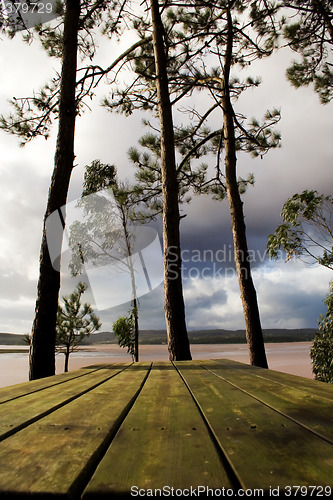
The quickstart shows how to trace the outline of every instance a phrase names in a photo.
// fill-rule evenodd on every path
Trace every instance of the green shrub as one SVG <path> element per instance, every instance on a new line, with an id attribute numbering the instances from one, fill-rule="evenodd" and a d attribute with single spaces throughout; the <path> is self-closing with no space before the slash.
<path id="1" fill-rule="evenodd" d="M 333 383 L 333 282 L 330 285 L 330 293 L 324 302 L 327 306 L 327 311 L 325 315 L 321 315 L 318 325 L 319 329 L 315 336 L 312 347 L 310 351 L 310 356 L 312 360 L 312 368 L 315 378 L 318 380 L 329 383 Z"/>

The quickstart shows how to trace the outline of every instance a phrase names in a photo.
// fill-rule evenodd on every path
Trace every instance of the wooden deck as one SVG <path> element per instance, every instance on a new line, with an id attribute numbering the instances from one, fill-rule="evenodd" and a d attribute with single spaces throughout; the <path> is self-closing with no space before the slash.
<path id="1" fill-rule="evenodd" d="M 333 386 L 311 380 L 262 369 L 227 360 L 98 365 L 49 378 L 0 389 L 1 414 L 0 423 L 0 498 L 48 497 L 57 498 L 112 498 L 132 493 L 133 497 L 153 493 L 157 496 L 178 496 L 182 493 L 187 496 L 213 491 L 218 497 L 231 496 L 231 490 L 250 489 L 252 496 L 278 493 L 293 497 L 297 493 L 306 492 L 313 497 L 327 497 L 333 484 Z"/>

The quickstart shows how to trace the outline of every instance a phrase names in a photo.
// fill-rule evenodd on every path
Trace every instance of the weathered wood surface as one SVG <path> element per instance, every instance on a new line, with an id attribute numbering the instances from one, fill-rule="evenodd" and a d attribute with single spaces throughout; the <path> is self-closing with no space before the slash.
<path id="1" fill-rule="evenodd" d="M 57 409 L 85 394 L 114 376 L 124 369 L 123 365 L 115 368 L 97 370 L 91 373 L 87 373 L 84 377 L 80 377 L 72 379 L 68 378 L 66 384 L 56 384 L 46 387 L 41 391 L 35 391 L 8 401 L 0 406 L 0 441 L 24 427 L 55 411 Z"/>
<path id="2" fill-rule="evenodd" d="M 129 492 L 132 485 L 139 485 L 143 488 L 161 488 L 165 485 L 171 485 L 177 488 L 187 488 L 195 484 L 208 484 L 216 489 L 222 486 L 231 487 L 231 485 L 217 450 L 210 437 L 209 432 L 190 394 L 172 364 L 164 365 L 158 364 L 152 371 L 140 395 L 100 464 L 84 496 L 93 498 L 99 494 L 108 495 Z M 132 451 L 136 449 L 140 450 L 139 456 Z"/>
<path id="3" fill-rule="evenodd" d="M 167 487 L 188 491 L 203 486 L 221 490 L 258 489 L 268 492 L 273 488 L 283 489 L 288 486 L 333 486 L 333 386 L 315 381 L 258 368 L 227 360 L 99 365 L 42 380 L 0 389 L 0 498 L 51 497 L 80 499 L 112 498 L 130 493 L 132 485 L 145 490 Z"/>
<path id="4" fill-rule="evenodd" d="M 279 405 L 267 406 L 264 395 L 261 401 L 242 389 L 246 385 L 239 373 L 243 369 L 242 365 L 231 364 L 225 376 L 223 368 L 213 362 L 203 363 L 200 367 L 184 362 L 179 367 L 180 372 L 201 409 L 203 414 L 217 437 L 221 448 L 232 465 L 242 487 L 253 489 L 259 486 L 267 490 L 272 487 L 296 484 L 326 484 L 332 474 L 333 468 L 333 445 L 286 416 L 295 404 L 285 402 L 285 415 L 280 414 Z M 264 374 L 258 385 L 257 394 L 265 393 L 267 379 Z M 314 450 L 320 459 L 314 461 Z M 303 400 L 299 406 L 305 411 Z M 329 400 L 322 400 L 323 405 Z M 245 371 L 250 377 L 251 372 Z M 331 401 L 331 416 L 333 406 Z M 310 409 L 312 403 L 308 402 Z"/>
<path id="5" fill-rule="evenodd" d="M 211 371 L 216 375 L 234 385 L 266 405 L 285 415 L 322 436 L 333 444 L 332 408 L 333 400 L 333 384 L 324 384 L 320 382 L 278 372 L 270 370 L 266 370 L 224 360 L 217 366 L 215 362 L 211 368 L 207 363 L 202 366 Z"/>
<path id="6" fill-rule="evenodd" d="M 0 389 L 0 404 L 10 400 L 15 399 L 28 394 L 39 391 L 48 387 L 54 386 L 56 385 L 72 379 L 78 378 L 88 373 L 95 372 L 99 368 L 84 368 L 71 372 L 64 373 L 39 380 L 28 382 L 6 387 Z"/>

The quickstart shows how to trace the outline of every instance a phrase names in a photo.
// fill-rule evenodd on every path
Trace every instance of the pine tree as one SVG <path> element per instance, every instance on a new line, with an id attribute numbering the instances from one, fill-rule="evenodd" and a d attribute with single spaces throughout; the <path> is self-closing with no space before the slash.
<path id="1" fill-rule="evenodd" d="M 160 14 L 158 0 L 150 0 L 153 31 L 153 40 L 156 77 L 157 99 L 161 133 L 161 163 L 163 206 L 163 239 L 164 261 L 164 291 L 165 303 L 164 303 L 168 342 L 169 356 L 171 360 L 190 360 L 191 356 L 185 320 L 185 308 L 182 287 L 180 233 L 179 225 L 180 221 L 178 198 L 178 187 L 175 152 L 174 130 L 171 105 L 168 85 L 167 60 L 163 38 L 164 28 Z"/>
<path id="2" fill-rule="evenodd" d="M 82 57 L 93 58 L 96 49 L 92 32 L 93 28 L 100 23 L 102 14 L 106 12 L 110 34 L 117 30 L 117 23 L 124 7 L 124 2 L 112 17 L 112 12 L 118 3 L 101 1 L 96 3 L 82 0 L 66 0 L 64 5 L 58 5 L 60 20 L 56 27 L 44 26 L 37 27 L 39 36 L 44 47 L 50 56 L 62 58 L 61 75 L 57 75 L 31 98 L 13 99 L 14 113 L 7 118 L 1 116 L 0 121 L 1 128 L 22 138 L 22 145 L 40 135 L 47 138 L 54 119 L 58 118 L 58 132 L 53 172 L 45 215 L 40 256 L 40 266 L 35 314 L 32 330 L 30 365 L 30 379 L 35 379 L 55 374 L 55 356 L 56 320 L 60 283 L 59 269 L 55 269 L 51 263 L 47 245 L 45 222 L 51 213 L 65 205 L 72 171 L 74 166 L 74 141 L 75 121 L 86 96 L 92 97 L 93 82 L 90 77 L 77 78 L 77 57 L 80 52 Z M 29 33 L 25 38 L 30 42 L 33 34 Z"/>
<path id="3" fill-rule="evenodd" d="M 45 221 L 50 214 L 65 204 L 72 170 L 74 165 L 74 133 L 77 110 L 76 93 L 76 76 L 78 45 L 78 37 L 80 13 L 80 0 L 67 0 L 65 17 L 64 22 L 62 68 L 59 103 L 59 125 L 53 172 L 45 215 L 40 258 L 40 267 L 35 314 L 32 331 L 30 362 L 30 380 L 37 379 L 55 374 L 55 352 L 56 330 L 57 307 L 60 285 L 60 273 L 52 265 L 47 245 Z"/>
<path id="4" fill-rule="evenodd" d="M 94 332 L 100 329 L 101 325 L 99 319 L 95 314 L 89 303 L 81 304 L 81 297 L 88 287 L 85 283 L 79 282 L 75 290 L 68 296 L 62 297 L 63 305 L 58 304 L 56 330 L 56 344 L 59 350 L 64 347 L 65 360 L 64 371 L 68 372 L 69 357 L 72 352 L 76 350 L 84 338 Z"/>
<path id="5" fill-rule="evenodd" d="M 214 9 L 208 9 L 205 20 L 198 15 L 200 2 L 195 2 L 198 10 L 191 13 L 187 11 L 180 12 L 185 28 L 185 33 L 205 32 L 204 25 L 211 38 L 209 56 L 214 55 L 218 64 L 214 67 L 212 62 L 206 64 L 203 57 L 201 65 L 188 63 L 188 75 L 184 75 L 184 81 L 192 81 L 193 89 L 207 89 L 214 99 L 212 107 L 200 115 L 196 110 L 191 111 L 197 118 L 197 124 L 192 127 L 192 133 L 188 134 L 187 140 L 192 145 L 184 159 L 185 161 L 202 151 L 216 154 L 216 177 L 212 180 L 210 189 L 215 198 L 223 199 L 226 195 L 229 204 L 232 226 L 236 267 L 241 295 L 251 364 L 268 368 L 265 352 L 257 298 L 252 278 L 241 194 L 249 183 L 253 183 L 253 176 L 246 179 L 237 179 L 237 151 L 242 150 L 261 157 L 271 149 L 279 146 L 280 136 L 271 127 L 281 118 L 278 110 L 268 111 L 262 124 L 255 119 L 249 124 L 245 124 L 245 116 L 236 113 L 233 103 L 243 91 L 250 87 L 258 86 L 259 82 L 249 77 L 243 82 L 231 75 L 232 69 L 237 66 L 243 68 L 254 60 L 271 54 L 274 44 L 274 36 L 256 36 L 251 30 L 257 18 L 264 16 L 262 11 L 255 11 L 255 19 L 250 17 L 249 8 L 253 9 L 252 2 L 219 2 L 214 4 Z M 203 127 L 208 118 L 217 111 L 222 112 L 222 128 L 212 131 Z M 224 172 L 221 162 L 224 154 Z M 238 20 L 237 15 L 242 16 L 242 21 Z M 207 183 L 205 191 L 210 187 Z"/>
<path id="6" fill-rule="evenodd" d="M 289 10 L 291 19 L 286 24 L 284 31 L 284 35 L 287 40 L 290 47 L 301 56 L 301 60 L 294 61 L 287 71 L 287 77 L 296 88 L 313 83 L 315 91 L 319 94 L 320 99 L 323 104 L 330 102 L 333 97 L 333 70 L 332 66 L 333 44 L 333 3 L 329 0 L 313 0 L 301 1 L 297 0 L 291 1 L 286 0 L 281 4 Z"/>

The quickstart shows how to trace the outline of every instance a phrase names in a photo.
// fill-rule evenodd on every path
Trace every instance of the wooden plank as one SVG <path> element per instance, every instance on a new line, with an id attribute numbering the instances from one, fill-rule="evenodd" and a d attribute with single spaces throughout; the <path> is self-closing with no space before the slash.
<path id="1" fill-rule="evenodd" d="M 84 499 L 100 497 L 114 498 L 130 493 L 132 486 L 148 489 L 171 487 L 184 489 L 201 485 L 206 485 L 212 488 L 230 487 L 230 482 L 205 424 L 188 390 L 171 363 L 158 362 L 154 364 L 148 379 L 140 395 L 119 430 L 109 449 L 97 469 L 83 496 Z"/>
<path id="2" fill-rule="evenodd" d="M 287 485 L 333 485 L 333 450 L 332 445 L 309 431 L 226 382 L 200 367 L 200 363 L 176 362 L 177 366 L 201 408 L 219 443 L 244 488 L 264 488 L 267 492 L 273 487 L 283 488 Z"/>
<path id="3" fill-rule="evenodd" d="M 117 365 L 113 368 L 97 370 L 83 377 L 68 380 L 61 384 L 57 384 L 3 403 L 0 408 L 0 441 L 49 413 L 60 407 L 84 393 L 90 390 L 97 385 L 114 376 L 130 365 L 125 363 Z"/>
<path id="4" fill-rule="evenodd" d="M 5 402 L 43 389 L 55 385 L 60 384 L 69 380 L 83 376 L 97 370 L 102 368 L 100 366 L 99 368 L 85 367 L 77 370 L 48 377 L 37 380 L 26 382 L 5 387 L 0 389 L 0 404 Z"/>
<path id="5" fill-rule="evenodd" d="M 330 398 L 330 391 L 320 383 L 320 391 L 317 392 L 318 382 L 314 381 L 309 381 L 313 384 L 298 384 L 298 377 L 290 383 L 289 379 L 289 375 L 285 374 L 276 378 L 266 370 L 236 370 L 226 364 L 217 363 L 213 361 L 209 362 L 203 361 L 201 365 L 249 394 L 311 430 L 329 441 L 333 444 L 333 425 L 332 421 L 333 409 L 333 399 Z M 328 393 L 328 397 L 324 396 Z"/>
<path id="6" fill-rule="evenodd" d="M 0 497 L 34 495 L 43 498 L 79 498 L 87 480 L 97 464 L 140 389 L 149 370 L 149 364 L 141 363 L 125 370 L 96 388 L 5 440 L 0 445 Z"/>
<path id="7" fill-rule="evenodd" d="M 316 380 L 276 371 L 269 369 L 269 370 L 234 361 L 222 359 L 211 360 L 222 365 L 224 369 L 228 369 L 231 372 L 237 372 L 237 366 L 243 372 L 247 371 L 252 374 L 256 374 L 269 380 L 280 382 L 291 387 L 303 388 L 303 389 L 315 392 L 319 396 L 333 400 L 333 384 L 324 383 Z"/>

